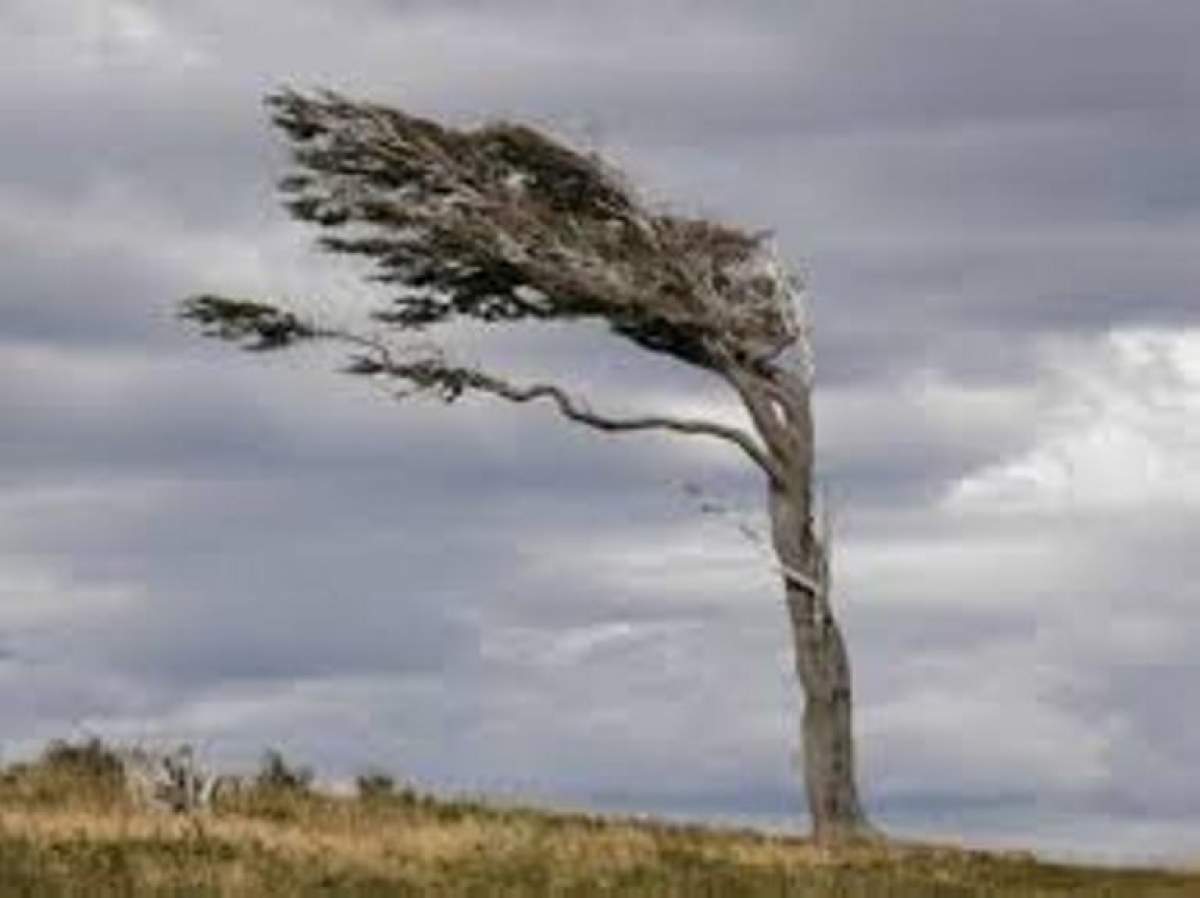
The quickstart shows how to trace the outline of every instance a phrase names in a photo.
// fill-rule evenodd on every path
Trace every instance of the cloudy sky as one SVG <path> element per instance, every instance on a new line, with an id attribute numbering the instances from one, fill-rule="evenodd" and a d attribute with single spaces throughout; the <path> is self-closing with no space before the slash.
<path id="1" fill-rule="evenodd" d="M 529 121 L 619 162 L 657 203 L 776 232 L 782 249 L 807 278 L 817 335 L 820 468 L 837 514 L 839 600 L 855 663 L 863 786 L 876 818 L 891 831 L 1095 858 L 1200 856 L 1200 718 L 1196 714 L 1200 497 L 1200 118 L 1200 6 L 1186 0 L 819 2 L 404 2 L 400 0 L 0 0 L 0 728 L 4 758 L 21 757 L 52 737 L 97 734 L 120 741 L 194 740 L 220 764 L 250 766 L 268 745 L 342 780 L 373 764 L 432 786 L 590 807 L 806 827 L 795 769 L 797 707 L 779 586 L 735 522 L 760 522 L 758 474 L 724 445 L 652 436 L 605 437 L 573 428 L 544 409 L 389 402 L 318 351 L 256 358 L 198 339 L 174 319 L 174 302 L 201 289 L 318 302 L 333 315 L 374 298 L 354 269 L 313 253 L 309 234 L 278 210 L 273 185 L 285 158 L 260 104 L 279 85 L 328 86 L 464 125 L 504 116 Z M 734 413 L 711 385 L 585 327 L 484 339 L 461 333 L 462 348 L 517 374 L 552 375 L 607 409 Z M 736 512 L 703 516 L 681 487 L 687 480 Z"/>

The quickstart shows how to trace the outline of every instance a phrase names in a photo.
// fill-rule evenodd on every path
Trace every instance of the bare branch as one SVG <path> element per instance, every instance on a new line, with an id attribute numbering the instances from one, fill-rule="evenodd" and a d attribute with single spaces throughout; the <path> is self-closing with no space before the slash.
<path id="1" fill-rule="evenodd" d="M 776 464 L 757 444 L 750 435 L 740 429 L 700 419 L 688 419 L 665 416 L 651 416 L 620 418 L 599 414 L 584 406 L 553 384 L 534 384 L 520 388 L 494 377 L 481 375 L 471 386 L 520 404 L 541 398 L 550 398 L 564 417 L 600 430 L 615 432 L 623 431 L 662 430 L 680 433 L 705 435 L 725 440 L 737 446 L 769 476 L 778 476 Z"/>
<path id="2" fill-rule="evenodd" d="M 418 391 L 431 391 L 449 403 L 470 389 L 520 403 L 549 398 L 564 417 L 602 431 L 619 432 L 658 430 L 715 437 L 736 445 L 770 477 L 777 480 L 783 473 L 775 459 L 744 430 L 706 420 L 659 416 L 617 417 L 597 413 L 556 385 L 545 383 L 520 386 L 476 369 L 449 364 L 435 347 L 425 346 L 419 356 L 400 358 L 385 340 L 342 329 L 322 327 L 264 303 L 201 294 L 185 301 L 181 316 L 199 322 L 209 336 L 240 343 L 249 350 L 278 349 L 303 340 L 324 339 L 347 344 L 361 351 L 344 370 L 349 374 L 380 375 L 408 382 Z M 396 398 L 404 398 L 408 392 L 393 393 Z"/>
<path id="3" fill-rule="evenodd" d="M 407 381 L 422 390 L 432 390 L 446 401 L 453 401 L 468 390 L 476 390 L 519 404 L 548 398 L 563 416 L 578 423 L 606 432 L 662 431 L 707 436 L 729 442 L 740 449 L 772 479 L 783 475 L 776 462 L 745 430 L 707 420 L 658 415 L 619 417 L 598 413 L 554 383 L 537 383 L 521 386 L 477 369 L 448 364 L 440 355 L 428 354 L 412 360 L 398 358 L 386 341 L 345 330 L 313 328 L 313 336 L 347 343 L 366 351 L 366 355 L 357 356 L 346 370 L 350 373 L 387 376 Z"/>

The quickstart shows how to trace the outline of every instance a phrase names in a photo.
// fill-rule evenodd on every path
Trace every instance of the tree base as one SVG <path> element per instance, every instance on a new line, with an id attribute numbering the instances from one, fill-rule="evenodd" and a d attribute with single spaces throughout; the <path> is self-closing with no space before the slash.
<path id="1" fill-rule="evenodd" d="M 810 837 L 813 843 L 819 846 L 836 848 L 845 847 L 857 847 L 873 845 L 881 845 L 890 841 L 889 837 L 881 830 L 865 820 L 842 823 L 827 823 L 818 828 L 814 829 Z"/>

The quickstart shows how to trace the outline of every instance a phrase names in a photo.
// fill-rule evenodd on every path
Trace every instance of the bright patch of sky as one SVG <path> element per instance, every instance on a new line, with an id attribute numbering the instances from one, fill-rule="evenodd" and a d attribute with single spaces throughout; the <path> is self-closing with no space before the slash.
<path id="1" fill-rule="evenodd" d="M 1045 411 L 1038 445 L 1021 457 L 976 472 L 957 483 L 947 500 L 949 508 L 978 512 L 993 510 L 1053 510 L 1200 503 L 1200 331 L 1133 330 L 1109 333 L 1098 345 L 1084 348 L 1059 345 L 1048 349 L 1048 378 L 1043 388 Z"/>

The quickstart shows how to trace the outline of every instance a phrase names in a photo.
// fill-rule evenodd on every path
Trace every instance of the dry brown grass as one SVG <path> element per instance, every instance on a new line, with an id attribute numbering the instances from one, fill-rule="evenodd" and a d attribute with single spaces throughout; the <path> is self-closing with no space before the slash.
<path id="1" fill-rule="evenodd" d="M 261 895 L 446 895 L 689 895 L 931 898 L 1091 896 L 1174 898 L 1200 895 L 1200 876 L 1075 868 L 1037 863 L 1030 855 L 969 853 L 952 847 L 887 843 L 829 851 L 802 839 L 752 832 L 490 806 L 479 802 L 436 800 L 406 792 L 367 799 L 319 795 L 303 789 L 260 789 L 229 800 L 213 811 L 191 816 L 147 812 L 131 807 L 111 783 L 71 781 L 79 771 L 30 768 L 0 777 L 0 895 L 65 896 L 189 895 L 198 898 L 246 898 Z"/>

